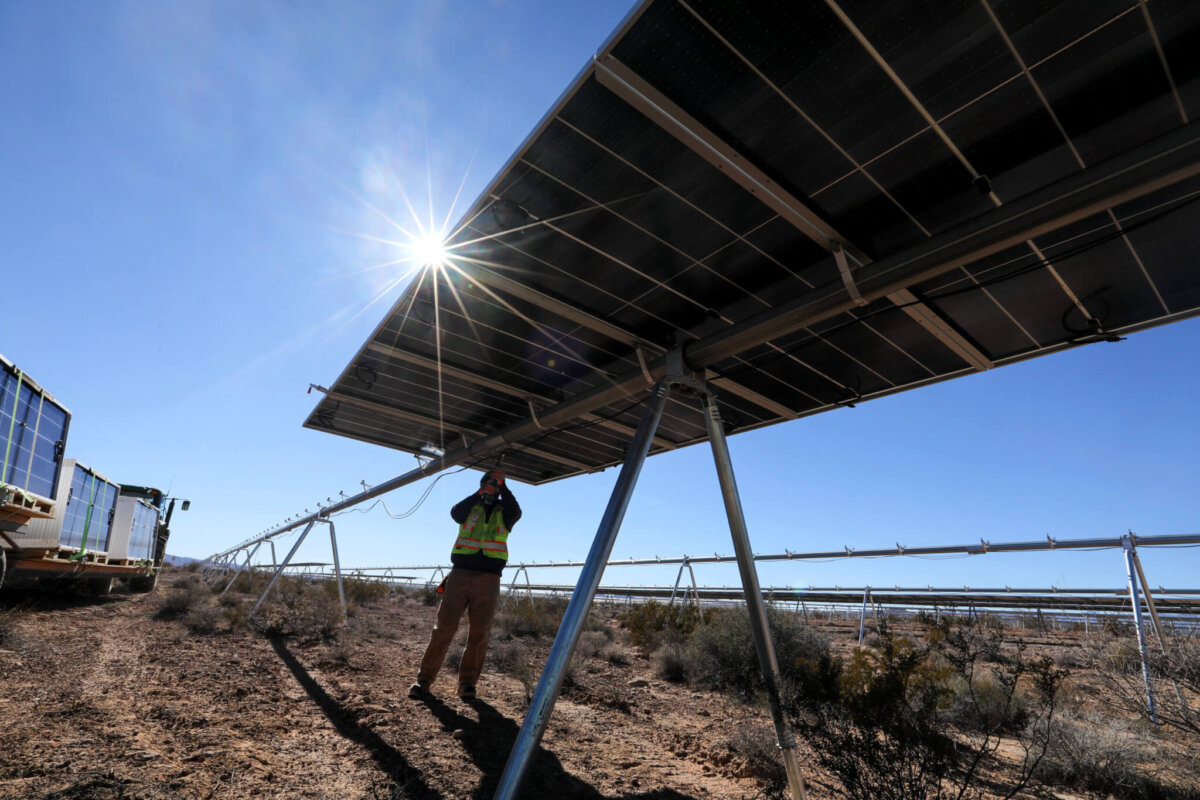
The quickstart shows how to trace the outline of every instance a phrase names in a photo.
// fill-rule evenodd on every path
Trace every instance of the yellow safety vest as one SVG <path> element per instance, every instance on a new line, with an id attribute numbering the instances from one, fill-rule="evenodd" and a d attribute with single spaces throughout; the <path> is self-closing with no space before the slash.
<path id="1" fill-rule="evenodd" d="M 468 555 L 480 552 L 487 556 L 506 561 L 508 554 L 506 542 L 508 531 L 504 523 L 502 510 L 498 502 L 489 516 L 482 503 L 476 503 L 472 508 L 467 518 L 460 527 L 451 555 Z"/>

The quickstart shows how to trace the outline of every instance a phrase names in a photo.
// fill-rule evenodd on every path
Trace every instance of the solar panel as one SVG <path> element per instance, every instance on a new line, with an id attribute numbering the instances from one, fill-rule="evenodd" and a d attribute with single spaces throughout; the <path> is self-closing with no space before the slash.
<path id="1" fill-rule="evenodd" d="M 308 417 L 304 426 L 410 452 L 500 453 L 512 478 L 538 484 L 621 462 L 649 382 L 665 373 L 671 358 L 714 386 L 730 433 L 757 428 L 1195 315 L 1200 308 L 1200 272 L 1195 267 L 1200 214 L 1200 132 L 1188 121 L 1200 108 L 1200 5 L 1083 1 L 1048 4 L 956 2 L 744 2 L 653 0 L 636 8 L 465 214 L 450 241 L 452 263 L 422 271 Z M 704 440 L 703 421 L 687 397 L 674 395 L 658 429 L 652 453 Z"/>

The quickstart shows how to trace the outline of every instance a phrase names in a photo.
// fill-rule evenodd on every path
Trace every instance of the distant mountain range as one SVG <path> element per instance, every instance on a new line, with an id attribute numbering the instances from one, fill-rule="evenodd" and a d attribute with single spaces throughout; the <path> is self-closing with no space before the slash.
<path id="1" fill-rule="evenodd" d="M 203 561 L 203 559 L 199 559 L 181 556 L 166 554 L 164 557 L 164 562 L 173 566 L 182 567 L 194 563 L 198 563 Z"/>

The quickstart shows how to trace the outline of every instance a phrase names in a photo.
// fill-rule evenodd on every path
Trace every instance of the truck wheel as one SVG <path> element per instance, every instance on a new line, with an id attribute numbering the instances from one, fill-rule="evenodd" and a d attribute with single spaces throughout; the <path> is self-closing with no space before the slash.
<path id="1" fill-rule="evenodd" d="M 114 578 L 110 576 L 103 576 L 101 577 L 93 577 L 85 579 L 85 586 L 88 593 L 98 596 L 104 596 L 110 594 L 113 588 Z"/>
<path id="2" fill-rule="evenodd" d="M 159 573 L 155 572 L 149 575 L 139 576 L 128 579 L 128 584 L 131 591 L 135 593 L 148 593 L 154 590 L 156 586 Z"/>

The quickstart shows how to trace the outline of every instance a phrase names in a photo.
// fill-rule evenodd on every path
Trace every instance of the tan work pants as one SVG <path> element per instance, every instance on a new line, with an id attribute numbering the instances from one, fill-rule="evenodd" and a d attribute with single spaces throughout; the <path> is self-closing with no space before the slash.
<path id="1" fill-rule="evenodd" d="M 433 684 L 441 667 L 447 651 L 457 630 L 461 616 L 466 610 L 468 621 L 468 639 L 459 667 L 459 688 L 475 686 L 482 671 L 486 654 L 491 624 L 496 611 L 499 595 L 500 575 L 456 568 L 447 577 L 432 636 L 422 659 L 417 680 Z"/>

